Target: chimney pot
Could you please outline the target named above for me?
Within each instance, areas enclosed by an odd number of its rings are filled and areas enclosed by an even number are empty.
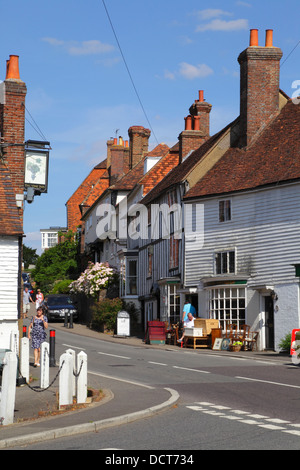
[[[20,80],[19,67],[19,56],[15,55],[10,55],[10,58],[8,62],[7,60],[7,70],[6,79],[11,79]]]
[[[114,142],[113,145],[117,145],[118,139],[116,138],[114,138]]]
[[[268,29],[267,31],[266,29],[265,46],[266,47],[273,47],[273,31],[272,29]]]
[[[192,117],[193,116],[189,115],[185,118],[185,130],[192,130]]]
[[[194,130],[196,131],[200,131],[200,117],[201,116],[197,115],[195,116],[194,117]]]
[[[119,145],[121,146],[125,145],[123,143],[123,139],[120,135],[119,138]]]
[[[251,29],[250,32],[250,44],[251,48],[253,46],[258,46],[258,29]]]
[[[204,100],[204,91],[203,90],[199,90],[199,102],[203,102]]]

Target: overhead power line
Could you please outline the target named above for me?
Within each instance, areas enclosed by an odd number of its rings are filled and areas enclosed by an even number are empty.
[[[283,65],[295,50],[298,46],[300,43],[300,39],[297,44],[295,46],[287,56],[283,62],[282,61],[281,68]]]
[[[41,137],[42,137],[44,141],[46,141],[48,140],[43,133],[36,122],[33,117],[25,105],[25,108],[26,112],[27,112],[34,123],[34,125],[26,118],[25,118],[26,120],[40,136]]]
[[[159,143],[153,130],[150,122],[142,102],[136,87],[131,73],[128,66],[124,55],[119,41],[114,27],[107,8],[104,0],[102,0],[103,5],[104,7],[116,41],[120,52],[124,63],[126,68],[131,82],[139,102],[144,114],[152,133],[157,143],[158,145]]]

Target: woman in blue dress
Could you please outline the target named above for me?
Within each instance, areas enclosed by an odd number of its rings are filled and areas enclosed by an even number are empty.
[[[47,317],[43,314],[43,310],[41,306],[37,310],[36,316],[32,318],[28,331],[28,338],[32,340],[32,347],[34,350],[34,367],[40,366],[40,349],[42,342],[44,342],[46,338],[46,331],[45,331],[48,327],[48,321]]]

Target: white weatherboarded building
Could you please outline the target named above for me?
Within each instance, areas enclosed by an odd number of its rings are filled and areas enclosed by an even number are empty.
[[[18,332],[18,312],[20,308],[20,292],[18,288],[18,282],[20,270],[20,244],[23,241],[17,237],[5,236],[0,236],[0,349],[15,349],[14,338],[17,338]]]
[[[255,190],[238,194],[229,194],[225,197],[217,197],[198,199],[198,203],[204,205],[204,240],[201,248],[192,242],[185,244],[185,287],[196,288],[199,296],[199,316],[219,319],[222,327],[226,324],[250,324],[251,330],[259,332],[258,349],[277,349],[281,339],[300,325],[299,286],[299,279],[296,275],[296,267],[300,262],[300,204],[300,183]],[[230,209],[229,220],[220,221],[220,206],[224,206],[225,201]]]

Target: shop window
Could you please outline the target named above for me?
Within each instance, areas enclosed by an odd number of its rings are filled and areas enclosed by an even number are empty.
[[[237,288],[230,287],[226,288],[212,289],[208,290],[209,300],[209,307],[210,317],[219,320],[221,329],[225,329],[229,324],[236,324],[238,329],[245,324],[246,316],[246,300],[245,295],[246,291],[245,288]]]

